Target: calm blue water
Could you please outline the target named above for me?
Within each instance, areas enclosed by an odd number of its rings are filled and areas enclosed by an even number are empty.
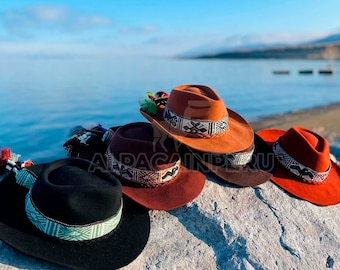
[[[297,70],[309,68],[315,71],[326,66],[327,62],[307,60],[292,61],[280,60],[180,60],[156,58],[112,58],[100,60],[94,59],[83,60],[77,59],[48,59],[0,60],[0,124],[1,128],[0,147],[5,146],[22,155],[22,159],[30,158],[37,162],[45,162],[66,156],[62,146],[70,129],[76,125],[87,125],[101,123],[106,127],[124,124],[135,121],[145,121],[139,113],[138,98],[148,91],[163,90],[169,92],[175,86],[189,83],[209,85],[215,89],[224,100],[226,106],[236,111],[250,121],[268,115],[286,112],[340,101],[340,74],[328,75],[299,75]],[[288,69],[292,72],[288,75],[272,75],[273,69]],[[340,62],[335,62],[335,68],[340,72]]]

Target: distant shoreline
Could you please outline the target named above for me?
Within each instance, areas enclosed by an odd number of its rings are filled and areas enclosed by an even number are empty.
[[[213,59],[217,58],[222,59],[334,59],[340,59],[340,42],[332,42],[334,43],[309,44],[290,46],[269,47],[265,48],[249,49],[241,49],[233,51],[229,51],[218,53],[205,54],[191,57],[188,58],[199,59]]]
[[[286,130],[293,126],[301,126],[312,130],[326,137],[330,143],[340,140],[340,102],[331,104],[319,106],[315,107],[286,113],[267,116],[261,119],[249,122],[255,131],[267,128],[274,128]]]

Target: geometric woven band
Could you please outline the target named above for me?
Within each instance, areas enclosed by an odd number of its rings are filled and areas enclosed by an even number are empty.
[[[318,172],[304,165],[297,161],[286,152],[280,145],[278,141],[277,141],[273,144],[272,148],[275,156],[279,163],[295,175],[299,177],[304,181],[308,183],[312,183],[315,184],[323,182],[327,177],[329,173],[331,166],[331,162],[328,169],[324,172]]]
[[[16,183],[29,189],[30,188],[32,187],[35,182],[37,178],[37,176],[31,171],[24,169],[23,169],[19,171],[18,170],[15,176],[16,180]]]
[[[247,164],[251,161],[255,148],[255,145],[253,145],[253,146],[249,151],[245,151],[233,153],[223,154],[219,154],[211,153],[212,156],[218,159],[222,159],[224,161],[223,164],[223,165],[242,166],[246,165]],[[201,154],[204,155],[204,154],[205,153]]]
[[[44,233],[50,236],[55,237],[59,239],[70,241],[82,241],[95,239],[103,236],[109,233],[115,229],[118,225],[121,219],[122,211],[122,201],[121,203],[121,207],[116,215],[104,221],[85,225],[70,225],[58,222],[45,216],[37,209],[32,201],[31,196],[31,192],[29,191],[26,196],[25,203],[25,208],[26,214],[29,219],[34,226]]]
[[[166,106],[164,110],[163,115],[164,120],[168,123],[174,128],[181,131],[197,135],[205,136],[214,135],[225,132],[228,128],[228,116],[225,117],[217,121],[213,121],[196,119],[188,119],[176,114],[172,111]]]
[[[139,169],[131,166],[125,165],[118,161],[113,155],[108,148],[106,154],[107,166],[111,172],[118,176],[123,178],[125,180],[133,182],[146,187],[155,187],[165,183],[173,179],[178,174],[180,167],[181,163],[180,159],[173,165],[167,168],[160,170],[156,170],[152,171]]]

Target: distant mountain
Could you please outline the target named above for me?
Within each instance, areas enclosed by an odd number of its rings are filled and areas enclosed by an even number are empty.
[[[241,59],[280,58],[278,59],[340,59],[340,33],[338,34],[334,34],[321,39],[314,40],[307,42],[297,44],[273,43],[261,43],[247,44],[243,43],[238,40],[234,41],[229,38],[223,47],[222,43],[217,45],[212,44],[200,47],[184,53],[179,56],[181,58],[218,58]]]
[[[218,45],[211,45],[209,46],[205,45],[191,50],[178,55],[178,57],[195,57],[200,55],[211,54],[217,54],[225,52],[230,52],[242,50],[254,50],[268,48],[275,46],[277,47],[280,46],[285,46],[287,45],[283,43],[267,44],[262,43],[258,43],[256,44],[247,44],[234,46],[230,45],[226,45],[224,46],[220,44]]]
[[[321,39],[310,42],[313,44],[330,43],[335,43],[340,42],[340,33],[336,34],[334,34]]]

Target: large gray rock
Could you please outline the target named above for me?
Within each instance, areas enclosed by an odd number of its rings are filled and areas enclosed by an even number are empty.
[[[254,188],[236,188],[218,180],[212,176],[208,175],[205,187],[199,197],[187,205],[178,209],[170,211],[150,211],[151,221],[151,233],[150,238],[144,250],[138,258],[129,265],[123,268],[124,270],[147,269],[269,269],[340,269],[340,205],[324,207],[317,206],[291,196],[271,182],[266,183]],[[0,242],[0,269],[63,269],[28,257]]]

